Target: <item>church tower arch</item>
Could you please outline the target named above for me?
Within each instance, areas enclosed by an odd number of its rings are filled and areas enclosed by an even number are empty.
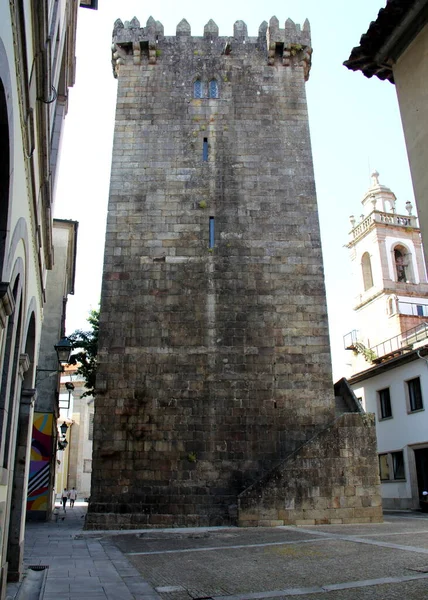
[[[395,280],[400,283],[414,283],[414,277],[412,265],[412,255],[409,249],[405,245],[401,244],[396,244],[393,249],[393,262],[395,270]]]

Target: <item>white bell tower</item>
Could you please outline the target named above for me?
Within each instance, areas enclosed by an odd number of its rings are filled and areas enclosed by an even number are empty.
[[[397,212],[395,194],[387,187],[379,183],[379,173],[375,171],[371,174],[372,183],[362,199],[363,213],[358,221],[354,216],[350,217],[352,227],[348,244],[353,268],[353,279],[356,290],[354,307],[358,320],[358,330],[345,335],[345,347],[353,350],[357,358],[354,362],[354,371],[369,369],[371,364],[382,362],[382,357],[390,357],[400,352],[423,335],[426,341],[428,322],[428,285],[420,232],[417,217],[412,214],[412,204],[407,201],[403,212]]]

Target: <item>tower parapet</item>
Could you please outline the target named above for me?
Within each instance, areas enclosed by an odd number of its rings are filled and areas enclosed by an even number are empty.
[[[187,50],[193,54],[210,55],[250,54],[252,50],[265,51],[267,64],[271,66],[281,65],[287,67],[302,67],[305,81],[308,80],[311,64],[312,53],[309,21],[305,20],[302,28],[290,19],[285,22],[284,29],[280,28],[278,19],[274,16],[270,19],[269,24],[265,21],[260,24],[257,37],[249,37],[246,23],[241,20],[236,21],[233,28],[233,36],[219,36],[219,28],[211,18],[204,27],[203,36],[199,37],[192,36],[190,24],[184,19],[177,25],[176,36],[165,36],[163,24],[150,17],[144,27],[140,27],[140,23],[136,17],[123,23],[120,19],[115,22],[113,32],[112,57],[113,73],[116,79],[119,74],[120,66],[132,59],[134,65],[146,61],[150,64],[156,64],[163,51],[169,46],[178,44],[183,52]]]

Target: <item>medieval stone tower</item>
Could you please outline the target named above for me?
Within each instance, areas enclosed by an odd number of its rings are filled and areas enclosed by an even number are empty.
[[[162,25],[150,18],[143,29],[135,18],[129,23],[116,22],[113,34],[113,70],[119,81],[102,295],[92,491],[88,522],[90,528],[221,524],[308,521],[303,498],[320,511],[318,521],[344,517],[334,510],[348,506],[332,498],[344,492],[344,470],[320,462],[335,450],[338,459],[352,463],[350,447],[362,432],[369,452],[358,448],[366,464],[360,469],[366,497],[364,518],[378,519],[380,514],[370,498],[378,498],[374,437],[370,423],[347,422],[347,431],[356,433],[346,455],[339,448],[342,433],[326,429],[335,419],[321,251],[305,92],[312,53],[308,21],[301,29],[289,19],[282,30],[276,18],[260,26],[258,37],[248,37],[246,23],[235,22],[233,37],[221,37],[213,20],[205,26],[203,37],[193,37],[185,19],[178,25],[175,37],[165,37]],[[275,497],[280,498],[280,508],[257,516],[250,489],[275,472]],[[295,474],[280,483],[277,469],[292,461]],[[307,441],[320,432],[308,455],[304,456]],[[306,476],[301,478],[301,459],[306,459]],[[278,492],[287,484],[295,488]],[[362,516],[349,512],[350,519]]]

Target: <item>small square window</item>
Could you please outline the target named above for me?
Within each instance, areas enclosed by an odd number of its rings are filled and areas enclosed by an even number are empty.
[[[420,378],[418,377],[407,381],[408,390],[409,406],[410,412],[418,411],[423,409],[423,404],[421,388]]]
[[[403,450],[379,455],[379,466],[380,478],[382,482],[405,480],[405,471]]]
[[[379,414],[379,419],[384,419],[392,417],[392,408],[391,406],[390,391],[388,387],[377,392],[378,396]]]

